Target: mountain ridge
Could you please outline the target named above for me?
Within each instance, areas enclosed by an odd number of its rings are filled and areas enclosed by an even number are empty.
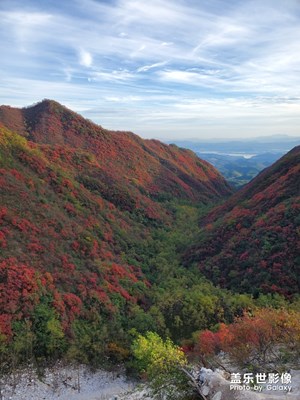
[[[214,196],[219,197],[231,194],[232,190],[221,175],[208,163],[200,159],[192,152],[173,146],[169,146],[155,140],[144,140],[131,132],[109,131],[85,119],[78,114],[74,113],[53,100],[45,100],[30,107],[19,109],[4,106],[0,106],[0,120],[7,128],[12,129],[36,143],[55,145],[65,145],[91,152],[97,157],[107,162],[114,170],[122,162],[119,174],[127,175],[133,178],[138,178],[142,171],[150,173],[144,173],[140,180],[153,181],[153,172],[159,175],[159,170],[168,176],[169,184],[165,180],[159,179],[158,186],[165,186],[168,191],[172,187],[184,197],[202,199],[196,193],[201,189],[209,194],[210,190]],[[198,190],[193,190],[193,185],[198,186]],[[189,185],[185,184],[184,179],[189,181]],[[154,172],[149,171],[151,165]],[[188,192],[187,197],[183,192]]]
[[[272,165],[264,170],[256,177],[222,204],[208,213],[200,222],[203,229],[203,235],[199,243],[190,249],[186,255],[186,263],[195,262],[203,273],[216,284],[235,290],[248,292],[258,295],[259,291],[278,293],[288,296],[299,292],[300,284],[299,234],[300,216],[300,146],[297,146]]]

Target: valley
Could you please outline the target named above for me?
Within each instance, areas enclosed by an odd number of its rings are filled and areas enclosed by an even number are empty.
[[[299,312],[299,197],[299,147],[294,148],[238,191],[234,191],[216,168],[191,151],[154,140],[145,140],[130,132],[109,131],[89,121],[53,100],[46,100],[26,108],[0,107],[0,180],[1,184],[0,233],[1,258],[0,267],[0,323],[1,365],[4,378],[21,366],[36,365],[40,370],[59,361],[107,369],[123,364],[129,376],[137,377],[143,370],[134,356],[132,346],[140,335],[154,332],[162,338],[169,338],[193,359],[201,348],[201,358],[205,366],[212,354],[206,337],[219,341],[224,331],[233,336],[232,346],[240,346],[235,324],[248,316],[258,316],[266,310],[267,320],[274,310],[286,310],[285,322],[295,337],[294,350],[297,356],[299,349],[297,316]],[[288,362],[292,362],[289,346],[284,342]],[[244,326],[248,336],[252,326],[250,322]],[[249,346],[257,351],[255,339]],[[275,332],[272,341],[279,342]]]

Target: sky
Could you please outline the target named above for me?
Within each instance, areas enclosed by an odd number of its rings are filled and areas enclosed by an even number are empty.
[[[166,140],[196,138],[244,138],[277,134],[300,135],[300,0],[51,0],[0,0],[0,103],[19,107],[28,106],[45,98],[55,100],[108,129],[133,131],[143,137]]]

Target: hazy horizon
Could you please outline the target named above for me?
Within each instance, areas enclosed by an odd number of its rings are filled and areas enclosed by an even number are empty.
[[[84,0],[72,2],[72,6],[57,0],[50,1],[28,0],[25,4],[20,0],[2,0],[0,6],[1,26],[1,85],[0,104],[23,107],[47,98],[53,99],[108,129],[132,131],[144,138],[155,138],[163,140],[237,139],[284,134],[299,137],[300,117],[300,4],[297,0],[280,1],[276,0],[219,0],[198,2],[194,0],[154,0],[150,3],[133,0]]]

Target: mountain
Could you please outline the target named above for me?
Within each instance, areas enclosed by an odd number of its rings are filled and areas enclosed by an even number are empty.
[[[154,140],[143,140],[131,132],[110,132],[53,101],[46,100],[31,107],[20,109],[4,106],[0,107],[0,186],[1,194],[0,217],[0,339],[19,346],[17,352],[27,359],[29,347],[36,357],[58,356],[68,348],[75,360],[79,351],[81,360],[97,358],[104,351],[119,357],[127,352],[123,349],[127,329],[143,319],[142,325],[152,326],[153,316],[145,315],[151,304],[149,289],[154,281],[163,280],[156,272],[165,265],[162,258],[155,263],[153,259],[161,245],[164,232],[173,231],[178,207],[189,211],[188,205],[210,204],[229,195],[232,190],[216,169],[190,151],[166,145]],[[163,318],[157,311],[153,311],[158,322]],[[14,352],[8,347],[7,357]]]
[[[64,107],[55,101],[45,100],[33,106],[22,109],[18,109],[5,106],[0,107],[0,121],[9,129],[25,137],[31,142],[41,145],[79,149],[94,155],[96,160],[102,164],[98,170],[99,176],[92,176],[97,179],[126,187],[133,202],[141,202],[153,207],[150,199],[173,196],[184,199],[207,202],[231,193],[231,189],[222,177],[211,165],[197,157],[193,152],[173,146],[166,145],[156,140],[144,140],[129,132],[113,132],[96,125]]]
[[[287,296],[299,292],[300,262],[299,252],[300,198],[300,146],[293,149],[274,164],[262,172],[248,184],[236,193],[222,205],[214,209],[201,221],[202,228],[202,235],[197,245],[191,247],[185,256],[185,263],[195,262],[201,271],[215,283],[233,290],[252,293],[256,295],[260,292],[276,292]]]

